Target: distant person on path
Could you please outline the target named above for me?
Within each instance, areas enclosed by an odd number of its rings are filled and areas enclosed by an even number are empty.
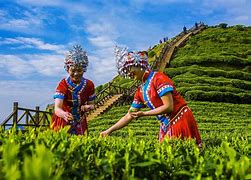
[[[187,29],[185,25],[183,28],[183,32],[186,34],[187,33]]]
[[[198,29],[198,24],[199,23],[195,22],[195,28]]]
[[[72,134],[82,135],[87,133],[87,123],[86,119],[85,112],[93,109],[94,99],[96,98],[94,85],[92,81],[84,78],[83,76],[84,72],[86,72],[88,64],[88,58],[85,51],[81,47],[80,45],[76,45],[69,52],[66,56],[65,61],[65,69],[68,73],[69,77],[61,80],[56,88],[56,92],[54,96],[55,102],[55,112],[53,116],[51,126],[53,130],[57,131],[62,128],[68,125],[70,126],[69,133]]]
[[[191,109],[187,105],[184,99],[177,91],[172,80],[168,76],[161,72],[155,72],[151,71],[149,67],[148,60],[147,52],[143,51],[139,52],[129,52],[124,47],[124,49],[116,47],[116,59],[118,71],[120,75],[142,81],[142,84],[138,88],[134,96],[134,99],[129,110],[127,114],[123,117],[115,124],[108,129],[100,133],[101,136],[106,136],[115,131],[124,127],[134,119],[143,116],[156,116],[160,122],[159,141],[162,142],[165,137],[171,138],[175,137],[183,139],[188,138],[195,138],[198,145],[200,147],[202,142],[200,136],[195,119],[194,118]],[[151,110],[147,111],[140,111],[141,108],[145,107],[146,104]]]

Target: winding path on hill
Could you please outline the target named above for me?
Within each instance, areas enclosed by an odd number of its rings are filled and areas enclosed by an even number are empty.
[[[169,64],[174,53],[176,49],[177,48],[181,47],[189,37],[198,33],[204,29],[205,27],[206,26],[202,26],[197,29],[187,33],[188,34],[182,35],[184,36],[175,42],[173,44],[170,48],[166,50],[162,60],[161,61],[160,65],[159,66],[158,71],[163,72],[164,70]]]

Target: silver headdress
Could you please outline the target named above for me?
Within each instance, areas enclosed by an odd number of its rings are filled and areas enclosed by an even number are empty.
[[[64,63],[65,63],[65,68],[67,72],[71,66],[78,66],[82,67],[84,72],[86,72],[88,64],[88,58],[86,52],[87,51],[84,51],[80,45],[75,45],[72,50],[69,50],[69,51],[66,55]]]
[[[116,45],[115,50],[116,63],[119,75],[126,77],[130,77],[130,68],[134,66],[135,67],[139,67],[143,70],[150,70],[150,65],[149,67],[148,61],[147,52],[143,51],[138,51],[130,52],[129,53],[127,48],[121,48],[117,46]]]

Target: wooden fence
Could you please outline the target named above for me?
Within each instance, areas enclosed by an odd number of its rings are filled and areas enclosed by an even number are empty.
[[[11,127],[15,127],[18,129],[25,130],[25,128],[30,127],[41,127],[39,126],[45,127],[49,127],[51,118],[52,116],[52,111],[40,111],[39,106],[35,106],[37,107],[35,109],[31,109],[23,108],[18,106],[18,102],[14,102],[13,105],[13,111],[1,124],[1,125],[6,131],[6,128]]]

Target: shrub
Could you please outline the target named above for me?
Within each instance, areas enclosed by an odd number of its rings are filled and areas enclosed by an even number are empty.
[[[247,66],[242,70],[249,73],[251,73],[251,66]]]
[[[215,102],[222,102],[235,103],[246,104],[250,104],[251,102],[251,94],[249,93],[233,93],[227,92],[213,91],[207,92],[199,90],[193,90],[191,91],[187,91],[185,94],[185,98],[188,100],[204,101]]]
[[[226,29],[228,24],[226,23],[220,23],[218,26],[223,29]]]
[[[240,42],[244,44],[250,44],[251,42],[251,38],[244,37],[242,38],[241,38]]]
[[[245,29],[243,25],[236,25],[234,28],[239,31],[244,31]]]
[[[103,85],[100,85],[95,88],[96,93],[100,92],[103,88]]]
[[[150,58],[154,57],[156,53],[154,51],[150,51],[148,54],[149,59]]]

